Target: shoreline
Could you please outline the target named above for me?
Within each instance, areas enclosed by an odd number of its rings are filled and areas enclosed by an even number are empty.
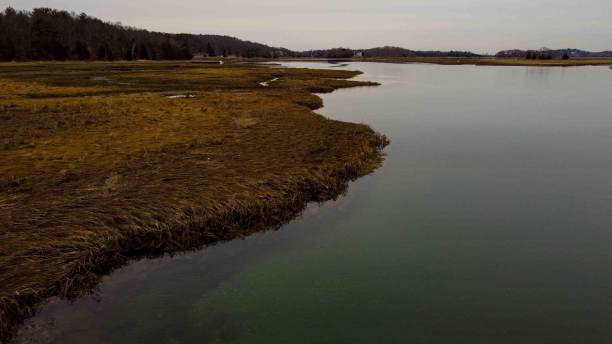
[[[347,80],[360,73],[356,72],[238,66],[208,66],[186,62],[121,63],[78,63],[48,64],[0,65],[5,96],[0,97],[0,114],[7,121],[2,137],[10,137],[0,151],[4,177],[0,182],[0,270],[0,341],[9,342],[22,320],[35,314],[36,305],[53,296],[71,298],[91,292],[103,276],[134,259],[190,250],[282,225],[300,213],[309,202],[333,199],[345,192],[349,182],[373,171],[383,162],[382,150],[389,141],[365,125],[332,120],[312,112],[322,106],[322,100],[313,94],[331,92],[339,88],[376,85],[372,83]],[[275,78],[279,80],[265,88],[257,83]]]
[[[419,63],[445,65],[464,65],[487,66],[518,66],[541,67],[566,67],[589,66],[612,66],[612,58],[579,58],[567,60],[534,60],[520,59],[498,58],[489,57],[485,58],[463,58],[445,57],[441,58],[425,57],[399,57],[393,58],[373,57],[369,58],[332,58],[328,59],[322,58],[294,58],[271,60],[266,61],[280,61],[284,62],[288,61],[303,62],[360,62],[391,63],[402,64]]]

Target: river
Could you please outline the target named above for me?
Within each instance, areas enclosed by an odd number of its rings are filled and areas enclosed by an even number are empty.
[[[366,123],[392,139],[383,168],[351,184],[348,193],[336,201],[310,205],[301,217],[277,231],[270,231],[173,257],[140,260],[105,277],[96,295],[71,302],[51,300],[22,332],[20,341],[51,343],[563,343],[605,343],[612,339],[612,72],[606,67],[562,68],[458,66],[411,64],[350,63],[346,66],[311,63],[287,63],[292,67],[339,68],[364,71],[358,79],[381,82],[381,86],[340,90],[323,96],[325,107],[318,112],[335,119]]]

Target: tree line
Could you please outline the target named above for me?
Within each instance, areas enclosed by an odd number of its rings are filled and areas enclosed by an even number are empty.
[[[518,58],[536,60],[564,59],[565,60],[573,58],[607,58],[612,57],[612,51],[608,51],[594,52],[577,49],[554,49],[542,48],[538,50],[521,50],[517,49],[500,51],[495,56],[499,58]]]
[[[31,11],[19,11],[9,7],[0,13],[0,61],[57,60],[174,60],[191,59],[195,56],[234,56],[251,58],[258,57],[272,58],[281,57],[349,58],[356,57],[476,57],[480,55],[465,51],[416,51],[398,47],[383,47],[361,50],[342,48],[297,52],[282,48],[277,48],[228,36],[214,35],[172,34],[148,31],[118,24],[106,22],[88,15],[47,8],[38,8]]]
[[[383,47],[380,47],[362,50],[358,50],[345,48],[336,48],[324,50],[315,50],[299,53],[299,56],[305,57],[326,58],[342,58],[363,57],[479,57],[480,55],[467,51],[421,51],[411,50],[399,47],[387,46]]]
[[[51,60],[132,60],[138,59],[149,60],[175,60],[192,59],[194,55],[215,56],[274,57],[290,54],[289,50],[276,48],[227,36],[158,33],[126,26],[116,23],[110,23],[84,14],[79,14],[47,8],[38,8],[31,11],[18,11],[9,7],[0,13],[0,61]]]

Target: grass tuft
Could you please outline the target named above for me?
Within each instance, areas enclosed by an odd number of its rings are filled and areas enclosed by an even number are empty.
[[[253,127],[256,123],[257,125],[257,120],[253,118],[247,117],[242,117],[234,120],[237,126],[243,129],[247,129]]]

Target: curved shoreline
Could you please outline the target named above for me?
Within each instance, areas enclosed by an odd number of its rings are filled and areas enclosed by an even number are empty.
[[[36,305],[51,296],[76,297],[94,289],[102,276],[136,258],[188,250],[246,235],[285,223],[300,213],[308,202],[333,199],[345,191],[349,182],[374,170],[382,161],[382,150],[388,143],[387,139],[366,126],[330,120],[311,111],[322,106],[321,99],[311,92],[329,92],[342,87],[365,86],[373,84],[344,80],[359,73],[340,71],[294,70],[247,67],[211,67],[215,78],[221,72],[238,72],[239,81],[282,78],[274,87],[262,88],[255,81],[245,85],[215,85],[209,89],[197,89],[206,79],[201,65],[191,70],[193,64],[185,64],[188,74],[175,76],[181,87],[189,86],[190,94],[198,94],[194,99],[166,100],[180,103],[180,110],[193,105],[210,105],[228,97],[226,113],[214,118],[214,125],[203,124],[215,137],[203,137],[203,130],[187,135],[200,117],[189,117],[180,129],[173,121],[171,129],[180,132],[179,139],[152,149],[139,149],[106,170],[101,170],[96,160],[68,172],[59,182],[48,176],[27,172],[13,183],[3,180],[0,199],[14,200],[6,207],[0,207],[0,215],[4,215],[0,263],[3,273],[0,294],[0,339],[8,342],[21,320],[34,314]],[[131,79],[127,85],[98,87],[65,90],[57,79],[50,78],[44,86],[60,96],[44,95],[43,90],[35,90],[46,99],[59,99],[56,107],[67,112],[63,100],[78,91],[77,99],[84,97],[98,101],[98,92],[116,92],[117,97],[140,97],[142,89],[132,90],[135,79],[125,75],[114,75],[114,79]],[[5,102],[18,103],[18,110],[36,108],[40,104],[31,101],[31,96],[16,93]],[[22,147],[9,147],[0,157],[0,161],[21,164],[17,157]],[[142,73],[143,69],[171,66],[175,70],[176,64],[147,63],[133,66],[129,73]],[[18,70],[9,81],[18,83],[40,74]],[[84,129],[76,125],[74,133],[63,137],[58,149],[69,146],[71,136]],[[190,72],[197,73],[192,84],[187,85],[183,82]],[[72,69],[90,69],[87,64],[67,64]],[[103,184],[91,195],[91,184],[101,180]],[[105,135],[118,129],[103,127],[99,130]],[[144,106],[149,106],[150,94],[140,100]],[[14,128],[30,124],[16,121]],[[46,121],[57,116],[51,115],[40,119]],[[154,89],[155,92],[166,92],[171,89]],[[246,93],[235,96],[236,89]],[[45,65],[33,65],[43,71]],[[59,166],[44,166],[45,170]]]

